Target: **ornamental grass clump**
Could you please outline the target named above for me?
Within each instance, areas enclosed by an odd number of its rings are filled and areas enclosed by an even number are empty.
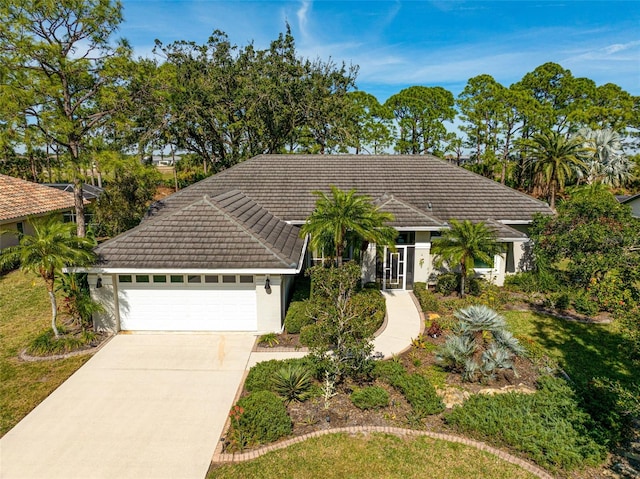
[[[457,332],[449,336],[444,344],[436,354],[436,359],[452,370],[460,372],[465,381],[474,381],[480,379],[493,379],[498,370],[512,369],[515,373],[513,358],[525,354],[525,350],[518,341],[506,328],[505,318],[486,306],[471,306],[454,312],[454,316],[458,319]]]

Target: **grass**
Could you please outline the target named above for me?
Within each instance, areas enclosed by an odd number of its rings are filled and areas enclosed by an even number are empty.
[[[381,434],[350,436],[343,434],[332,434],[314,438],[278,451],[274,451],[252,461],[231,465],[225,465],[208,471],[207,479],[256,478],[300,479],[321,477],[325,479],[352,477],[396,478],[469,479],[532,478],[537,477],[516,466],[503,461],[495,456],[464,445],[432,439],[428,437],[404,438]]]
[[[0,277],[0,436],[5,434],[84,363],[90,356],[81,356],[61,360],[27,363],[18,360],[18,354],[39,335],[50,327],[50,305],[46,289],[42,280],[32,275],[26,275],[18,270]]]
[[[625,344],[616,324],[586,324],[555,318],[551,316],[531,312],[511,311],[504,313],[511,331],[519,337],[534,340],[538,345],[537,351],[544,354],[559,364],[566,372],[572,380],[581,385],[588,383],[593,377],[607,377],[627,385],[638,381],[638,367],[629,357],[625,350]]]

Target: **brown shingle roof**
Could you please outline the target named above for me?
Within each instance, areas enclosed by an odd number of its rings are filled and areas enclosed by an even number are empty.
[[[0,222],[5,222],[9,220],[22,218],[33,215],[40,215],[52,212],[70,209],[74,207],[74,198],[73,193],[61,191],[54,188],[16,178],[6,175],[0,174]]]
[[[117,268],[133,267],[137,268],[236,269],[296,269],[302,253],[304,242],[299,237],[297,228],[282,221],[238,191],[230,191],[213,198],[204,197],[158,218],[150,220],[102,244],[96,249],[102,266]]]
[[[408,215],[409,208],[402,208],[402,217],[406,227],[423,225],[425,215],[437,221],[444,222],[452,218],[463,220],[484,221],[490,218],[498,221],[518,223],[530,221],[535,213],[552,214],[547,205],[529,196],[430,155],[411,156],[401,155],[371,156],[363,155],[259,155],[191,186],[162,200],[150,214],[161,215],[182,207],[205,195],[213,196],[232,190],[240,190],[266,209],[285,221],[303,222],[314,209],[316,198],[311,192],[317,190],[329,192],[331,184],[345,190],[356,189],[358,193],[367,195],[374,199],[386,194],[423,213]]]

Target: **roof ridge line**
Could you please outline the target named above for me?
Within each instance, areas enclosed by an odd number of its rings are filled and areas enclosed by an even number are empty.
[[[203,201],[204,197],[173,211],[167,213],[167,214],[155,217],[148,217],[145,221],[141,221],[139,224],[100,244],[95,248],[99,248],[103,245],[109,243],[118,241],[129,236],[135,232],[144,231],[149,227],[155,225],[155,223],[172,217],[192,206]]]
[[[393,200],[418,213],[428,218],[429,219],[439,223],[442,225],[447,224],[439,218],[435,216],[432,216],[428,214],[423,210],[417,207],[406,201],[396,197],[396,196],[392,194],[387,196],[389,198],[378,206],[381,207],[386,204]]]
[[[221,206],[219,205],[217,201],[205,194],[202,200],[218,210],[227,218],[239,227],[252,238],[266,249],[271,254],[287,267],[291,266],[290,265],[289,261],[283,256],[274,251],[275,247],[243,224],[241,220],[231,213],[227,211]],[[258,206],[268,214],[280,221],[283,221],[272,214],[258,203],[240,191],[238,190],[241,195],[247,198]]]

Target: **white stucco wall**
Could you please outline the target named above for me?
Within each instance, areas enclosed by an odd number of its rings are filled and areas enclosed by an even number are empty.
[[[103,312],[93,314],[94,329],[97,331],[105,331],[113,333],[117,333],[119,330],[117,292],[117,285],[115,279],[115,275],[107,274],[95,275],[97,274],[88,274],[88,281],[92,299],[100,303],[105,308]],[[102,278],[102,288],[96,288],[98,277]]]
[[[433,262],[430,251],[431,245],[431,237],[429,232],[421,231],[417,231],[415,234],[415,247],[414,272],[414,282],[422,282],[427,283],[432,270],[432,264]]]
[[[369,243],[367,250],[363,252],[361,260],[362,276],[362,280],[363,284],[376,281],[376,247],[375,243]]]
[[[287,289],[280,275],[268,275],[271,290],[269,293],[265,288],[267,275],[256,275],[257,326],[260,333],[275,332],[280,332],[282,328],[283,309],[282,308],[283,300],[286,296]]]

